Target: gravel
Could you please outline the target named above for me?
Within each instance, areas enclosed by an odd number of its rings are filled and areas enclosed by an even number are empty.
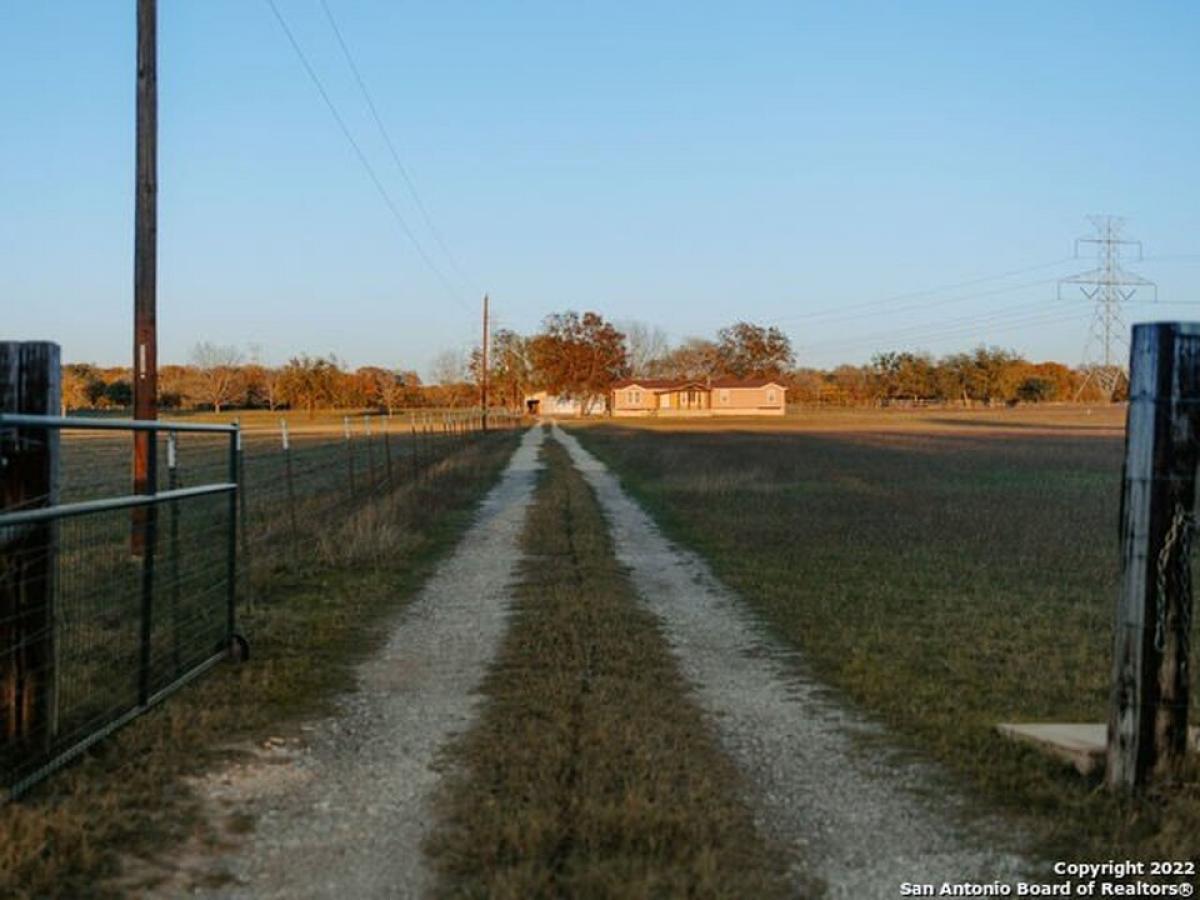
[[[484,500],[475,521],[452,556],[444,561],[401,617],[385,649],[360,669],[359,690],[345,698],[339,715],[309,725],[307,747],[232,778],[216,775],[212,791],[228,810],[232,789],[237,810],[257,816],[256,828],[215,864],[228,883],[197,893],[215,897],[292,898],[314,897],[393,898],[425,895],[432,884],[420,847],[431,826],[430,801],[440,779],[436,766],[439,750],[457,733],[469,727],[475,714],[478,685],[495,655],[505,629],[525,513],[534,492],[543,428],[528,431],[501,479]]]
[[[595,491],[609,521],[618,557],[629,568],[640,597],[660,619],[683,672],[715,726],[721,743],[748,779],[757,822],[764,834],[793,851],[798,891],[813,877],[821,880],[832,898],[894,898],[902,882],[1016,881],[1026,869],[1018,836],[1004,833],[1001,823],[966,815],[970,808],[937,767],[889,749],[882,728],[840,704],[804,672],[803,661],[772,638],[733,593],[719,583],[702,559],[667,540],[646,513],[622,489],[617,479],[573,438],[555,427],[553,432]],[[873,738],[868,752],[861,738]]]

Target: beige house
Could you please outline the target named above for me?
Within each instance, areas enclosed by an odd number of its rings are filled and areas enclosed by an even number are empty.
[[[531,415],[542,415],[556,417],[566,416],[599,415],[604,413],[603,400],[589,401],[586,404],[577,398],[570,398],[549,393],[544,390],[525,395],[525,411]]]
[[[749,416],[784,415],[786,407],[786,387],[780,382],[770,379],[751,379],[721,378],[702,380],[655,379],[624,379],[613,384],[611,409],[614,416]]]

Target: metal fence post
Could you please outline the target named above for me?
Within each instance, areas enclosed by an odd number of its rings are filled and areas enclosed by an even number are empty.
[[[1158,323],[1133,326],[1131,373],[1121,511],[1121,584],[1116,620],[1106,779],[1109,788],[1131,790],[1153,779],[1170,776],[1186,754],[1189,695],[1189,647],[1192,606],[1189,550],[1194,525],[1195,477],[1200,454],[1200,323]]]
[[[286,419],[280,418],[282,446],[285,464],[285,476],[293,550],[298,549],[299,543],[298,522],[295,502],[293,468],[290,446],[288,427]]]
[[[364,430],[368,463],[368,494],[374,489],[376,478],[375,473],[374,454],[372,444],[370,418],[369,414],[364,414],[363,419]]]
[[[170,612],[172,635],[172,661],[174,674],[179,674],[182,663],[179,600],[180,583],[179,538],[179,502],[173,499],[170,504],[169,544],[170,564]],[[178,464],[177,431],[168,431],[167,440],[168,490],[173,491],[179,487]]]
[[[351,429],[349,416],[344,416],[344,437],[347,453],[348,477],[350,494],[352,498],[355,493],[355,484],[354,469],[353,450],[351,440]]]
[[[237,525],[239,496],[242,490],[238,460],[241,441],[240,426],[235,424],[235,429],[229,434],[229,482],[235,485],[235,490],[228,494],[227,515],[228,520],[226,558],[227,598],[226,621],[226,649],[232,653],[236,622],[237,578]]]
[[[390,430],[391,416],[389,412],[387,419],[382,423],[385,458],[385,468],[387,483],[390,490],[393,482],[392,457],[390,443]]]
[[[251,562],[249,550],[249,536],[247,506],[248,502],[248,484],[245,472],[245,449],[240,420],[235,420],[236,451],[238,471],[238,490],[239,518],[238,527],[240,538],[242,564],[241,569],[244,585],[247,608],[253,608],[253,593],[251,581]]]
[[[149,702],[151,679],[151,649],[153,618],[153,605],[155,582],[155,564],[157,536],[157,505],[151,503],[145,507],[145,515],[143,520],[144,538],[141,559],[142,566],[139,671],[139,683],[138,687],[139,705],[145,706]],[[145,494],[150,497],[157,493],[157,458],[158,430],[149,430],[146,448],[147,460]]]
[[[410,442],[412,471],[412,478],[415,483],[419,473],[419,467],[416,426],[415,415],[410,423],[410,430],[411,438]]]

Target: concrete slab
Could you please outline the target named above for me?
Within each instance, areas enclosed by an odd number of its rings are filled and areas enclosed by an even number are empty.
[[[1027,743],[1074,766],[1081,774],[1086,776],[1104,769],[1107,743],[1107,726],[1103,723],[1030,723],[1026,724],[1002,723],[995,726],[1001,734],[1011,739]],[[1197,752],[1200,741],[1200,728],[1192,727],[1189,732],[1189,744],[1191,752]]]

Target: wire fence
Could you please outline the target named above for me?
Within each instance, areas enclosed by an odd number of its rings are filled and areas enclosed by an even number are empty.
[[[14,430],[19,440],[57,444],[54,489],[21,494],[8,489],[11,472],[6,469],[6,502],[0,513],[0,794],[14,797],[244,644],[234,633],[236,610],[251,606],[271,575],[282,567],[307,562],[335,523],[394,488],[430,477],[445,460],[477,438],[484,423],[476,412],[344,416],[339,420],[258,422],[251,427],[65,419],[39,427],[30,420]],[[149,434],[151,483],[144,494],[129,495],[130,430]],[[520,417],[491,412],[489,428],[517,428]],[[0,434],[12,436],[15,416],[0,416]]]

